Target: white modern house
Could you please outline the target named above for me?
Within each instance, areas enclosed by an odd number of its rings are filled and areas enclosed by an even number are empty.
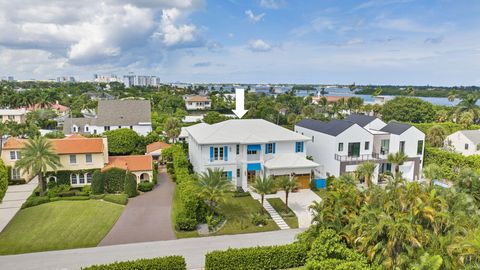
[[[480,130],[462,130],[454,133],[446,137],[444,143],[444,147],[448,150],[460,153],[466,156],[475,155],[480,154]]]
[[[205,96],[193,95],[195,96],[186,96],[184,97],[185,105],[187,110],[207,110],[211,109],[212,103],[209,97]]]
[[[202,123],[186,128],[189,153],[189,158],[195,172],[200,173],[204,172],[209,168],[221,168],[229,179],[238,187],[248,191],[248,185],[259,175],[271,176],[294,175],[298,178],[300,188],[309,188],[312,170],[319,165],[306,158],[306,143],[310,141],[310,138],[294,132],[261,119],[234,119],[211,125]]]
[[[133,130],[141,135],[146,135],[152,131],[151,116],[151,105],[149,100],[99,100],[98,103],[97,114],[90,118],[65,118],[63,130],[65,134],[77,133],[84,134],[101,134],[106,131],[123,128],[127,128]]]
[[[306,119],[299,122],[295,127],[295,132],[307,136],[312,139],[306,143],[307,155],[313,157],[313,161],[320,164],[315,170],[317,177],[338,176],[347,172],[353,172],[361,164],[367,161],[375,163],[374,183],[378,183],[380,174],[394,171],[392,164],[387,161],[388,154],[402,151],[408,156],[408,160],[400,167],[403,177],[409,180],[419,180],[423,159],[425,134],[411,125],[394,122],[386,123],[376,117],[356,114],[352,114],[344,120],[332,120],[328,122]]]

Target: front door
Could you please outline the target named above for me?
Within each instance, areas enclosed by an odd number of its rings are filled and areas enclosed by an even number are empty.
[[[255,182],[256,172],[257,171],[247,171],[247,179],[248,183],[253,183]]]
[[[348,157],[359,157],[360,155],[360,143],[349,143],[348,146]]]

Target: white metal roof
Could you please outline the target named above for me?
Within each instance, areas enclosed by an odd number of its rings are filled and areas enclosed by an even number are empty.
[[[299,155],[294,153],[287,153],[285,154],[277,154],[273,156],[275,157],[265,162],[264,166],[269,169],[273,169],[294,168],[314,168],[320,165]]]
[[[24,108],[20,108],[22,109],[0,109],[0,115],[23,115],[27,113],[26,109]]]
[[[246,144],[263,143],[283,141],[308,141],[310,138],[297,133],[262,119],[233,119],[210,125],[203,123],[191,126],[185,129],[196,142],[200,144],[214,144],[229,143]]]

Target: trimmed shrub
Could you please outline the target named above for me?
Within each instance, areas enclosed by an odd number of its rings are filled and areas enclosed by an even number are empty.
[[[129,198],[132,197],[134,197],[138,195],[137,189],[137,185],[136,176],[132,173],[128,173],[125,177],[125,185],[124,190],[126,194],[127,194]]]
[[[176,218],[176,222],[175,226],[176,230],[189,231],[191,231],[196,230],[198,223],[196,219],[195,218],[191,218],[185,215],[185,213],[179,213]]]
[[[214,251],[206,254],[206,258],[205,269],[210,270],[241,269],[250,270],[277,269],[286,269],[305,265],[307,251],[304,246],[297,244],[288,244],[290,245],[260,247],[237,249],[229,249],[225,251]]]
[[[117,168],[112,168],[108,170],[103,172],[103,174],[105,185],[105,192],[108,193],[119,193],[124,191],[125,185],[125,180],[127,172],[125,170]]]
[[[442,176],[450,180],[455,179],[459,168],[470,168],[474,170],[478,173],[480,173],[480,155],[464,156],[459,153],[455,153],[446,151],[441,149],[430,147],[426,147],[424,155],[425,159],[424,164],[426,166],[430,164],[435,164],[440,166]]]
[[[76,196],[77,192],[78,191],[72,190],[68,190],[70,191],[59,192],[58,195],[60,197],[71,197]]]
[[[9,176],[7,167],[4,164],[3,160],[0,160],[0,202],[2,202],[2,200],[5,195],[6,191],[8,187],[8,180]]]
[[[50,198],[50,202],[57,201],[75,201],[88,200],[91,198],[88,196],[73,196],[71,197],[56,197]]]
[[[99,200],[104,198],[105,194],[101,194],[97,195],[91,194],[89,197],[92,199]]]
[[[135,131],[125,128],[118,129],[104,132],[104,134],[107,138],[108,142],[109,153],[116,155],[129,155],[133,153],[141,142],[141,138]]]
[[[153,182],[143,181],[138,184],[138,190],[143,192],[147,192],[152,190],[155,184]]]
[[[92,194],[97,194],[95,195],[102,194],[103,194],[105,189],[105,184],[103,172],[97,171],[93,173],[93,176],[91,186]]]
[[[50,202],[50,198],[47,196],[30,196],[22,205],[21,207],[22,209],[35,206],[46,203]]]
[[[116,262],[111,264],[97,265],[89,266],[91,267],[82,268],[82,270],[124,270],[128,269],[133,270],[142,270],[146,269],[151,270],[186,270],[186,264],[185,259],[181,256],[169,256],[165,257],[161,257],[149,259],[140,259],[132,261]]]
[[[82,187],[82,192],[86,194],[87,196],[91,194],[92,190],[91,185],[87,185]]]
[[[58,194],[68,192],[70,191],[70,186],[68,185],[56,185],[46,191],[46,196],[47,196],[51,198],[61,196]],[[73,193],[72,197],[74,195]]]
[[[106,194],[103,198],[104,201],[106,201],[122,205],[126,205],[128,202],[128,198],[127,194]]]

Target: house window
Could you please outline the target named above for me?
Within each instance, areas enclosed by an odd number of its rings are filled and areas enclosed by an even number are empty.
[[[247,150],[247,155],[256,155],[257,154],[257,150]]]
[[[85,155],[86,161],[86,163],[92,163],[92,154],[87,154]]]
[[[381,140],[380,154],[385,155],[389,153],[389,141],[388,139],[386,140]]]
[[[76,156],[75,154],[71,154],[70,156],[69,154],[70,164],[76,164],[77,163]]]
[[[364,150],[365,148],[365,150],[369,150],[369,143],[371,142],[365,142]]]
[[[469,145],[467,144],[465,144],[465,150],[468,150],[469,149]]]
[[[92,181],[92,177],[93,177],[92,173],[86,173],[85,175],[86,181],[87,183],[91,183]]]
[[[266,146],[265,153],[267,154],[274,153],[274,145],[273,143],[270,143],[266,144]]]
[[[133,130],[133,126],[130,126],[130,129]]]
[[[224,160],[224,147],[215,147],[213,148],[214,150],[214,160]]]
[[[80,174],[78,175],[79,179],[79,184],[84,184],[85,182],[85,175],[84,174]]]
[[[86,133],[87,132],[89,131],[89,127],[87,125],[85,128]]]
[[[419,140],[417,144],[417,155],[421,155],[423,152],[423,140]],[[478,146],[477,147],[478,149]]]
[[[8,116],[8,120],[14,120],[14,116],[10,115]]]
[[[399,151],[401,152],[405,152],[405,141],[400,141],[399,147]]]
[[[236,155],[239,155],[240,150],[240,146],[238,143],[236,146]]]
[[[104,126],[104,130],[107,131],[109,131],[110,130],[110,126]]]
[[[97,134],[97,130],[95,128],[94,133],[95,134]]]
[[[12,168],[11,171],[11,176],[12,180],[17,180],[21,179],[21,174],[20,169]]]
[[[76,174],[71,174],[70,176],[70,180],[72,185],[76,185],[78,182],[78,175]]]
[[[241,173],[240,169],[237,169],[236,172],[236,177],[239,178],[240,178],[241,174]]]
[[[17,160],[21,159],[21,152],[19,151],[10,151],[10,159],[13,160]]]
[[[118,129],[121,129],[123,127],[119,126],[118,125]]]
[[[295,145],[295,151],[298,152],[303,152],[304,148],[304,142],[296,142]]]
[[[344,150],[344,146],[343,143],[339,143],[338,146],[338,151],[341,152]]]
[[[77,127],[73,126],[75,127],[72,128],[73,132],[77,132]]]

